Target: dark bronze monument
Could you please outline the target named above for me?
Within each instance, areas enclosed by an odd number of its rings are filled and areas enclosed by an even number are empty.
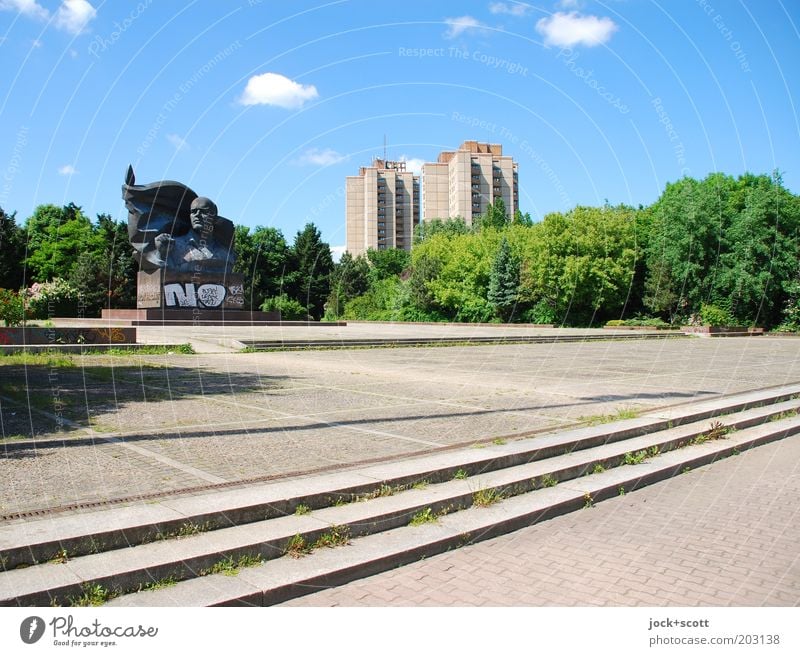
[[[121,192],[129,213],[128,224],[129,237],[139,264],[137,283],[137,308],[216,310],[241,310],[244,306],[243,277],[232,270],[235,259],[234,226],[231,221],[218,215],[216,205],[207,198],[201,197],[183,184],[172,181],[162,181],[136,186],[133,169],[129,166]]]

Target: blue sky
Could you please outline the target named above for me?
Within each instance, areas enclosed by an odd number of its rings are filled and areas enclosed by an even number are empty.
[[[389,4],[372,0],[134,2],[87,0],[0,0],[0,205],[23,222],[38,204],[76,202],[93,218],[99,211],[126,218],[119,191],[127,165],[133,163],[139,183],[176,179],[216,201],[222,214],[241,224],[278,226],[289,239],[310,220],[317,224],[332,247],[344,245],[344,180],[386,149],[390,159],[407,159],[412,168],[469,139],[497,142],[519,162],[521,209],[536,218],[580,204],[651,204],[668,183],[686,175],[701,178],[714,171],[730,173],[783,171],[786,187],[800,193],[800,4],[795,0],[634,0],[521,2],[408,0]]]

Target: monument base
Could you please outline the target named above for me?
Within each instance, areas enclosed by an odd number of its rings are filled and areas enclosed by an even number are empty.
[[[269,312],[238,310],[216,310],[193,308],[182,308],[178,309],[164,308],[140,308],[138,309],[103,309],[101,314],[103,320],[124,321],[133,326],[150,324],[195,325],[277,325],[281,323],[281,317],[279,312]]]
[[[191,273],[166,271],[157,271],[150,273],[139,271],[137,278],[137,309],[157,309],[161,308],[179,310],[186,308],[193,310],[242,311],[245,303],[244,296],[243,275],[236,273]]]

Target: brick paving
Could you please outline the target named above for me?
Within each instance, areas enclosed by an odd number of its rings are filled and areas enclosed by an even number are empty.
[[[532,431],[554,430],[588,417],[675,404],[800,380],[797,340],[761,337],[463,347],[152,356],[76,356],[74,366],[55,369],[41,364],[4,364],[0,389],[0,481],[0,515],[78,503],[176,491],[222,480],[231,482],[348,465],[370,459],[393,459],[439,447],[461,445]],[[368,325],[357,329],[384,336],[396,327]],[[401,327],[424,336],[446,328]],[[57,441],[32,447],[28,437]],[[318,337],[331,336],[327,328],[316,328]],[[124,440],[125,444],[109,443],[105,438]]]
[[[293,600],[284,605],[306,606],[800,606],[800,509],[796,502],[800,495],[800,435],[755,449],[640,490],[519,531],[342,586]]]

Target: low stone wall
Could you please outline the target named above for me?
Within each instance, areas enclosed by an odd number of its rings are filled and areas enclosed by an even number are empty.
[[[614,326],[604,325],[602,329],[609,330],[616,330],[639,331],[667,331],[671,330],[674,331],[678,330],[677,328],[656,326],[625,326],[627,325]]]
[[[765,332],[763,328],[756,327],[734,326],[683,326],[679,329],[684,333],[689,334],[695,334],[701,336],[724,336],[747,335],[761,335]]]
[[[77,344],[136,344],[136,328],[128,327],[0,327],[0,345],[9,346]]]

